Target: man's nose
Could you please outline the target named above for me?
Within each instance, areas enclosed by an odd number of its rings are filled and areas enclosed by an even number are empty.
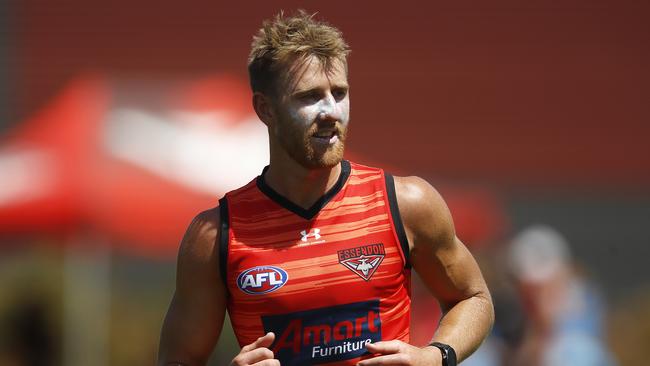
[[[319,115],[319,119],[325,121],[325,120],[340,121],[341,117],[341,112],[339,107],[335,99],[331,93],[327,93],[323,99],[319,102],[320,106]]]

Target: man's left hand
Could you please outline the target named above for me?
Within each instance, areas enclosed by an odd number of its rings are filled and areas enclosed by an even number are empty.
[[[440,366],[442,363],[442,356],[440,350],[434,347],[429,347],[419,348],[397,340],[385,341],[374,343],[369,343],[365,346],[369,352],[375,354],[374,358],[361,361],[357,364],[360,366],[386,365],[395,366]]]

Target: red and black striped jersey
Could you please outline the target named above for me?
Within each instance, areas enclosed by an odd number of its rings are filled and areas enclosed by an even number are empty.
[[[320,364],[353,365],[366,356],[365,343],[383,340],[409,341],[410,296],[410,267],[408,263],[408,246],[396,201],[393,177],[382,170],[344,161],[341,165],[341,173],[335,185],[308,210],[297,206],[265,184],[264,173],[243,187],[228,193],[220,201],[221,218],[220,255],[222,272],[229,294],[227,307],[234,331],[241,346],[251,343],[268,331],[274,331],[276,338],[271,348],[283,366]]]

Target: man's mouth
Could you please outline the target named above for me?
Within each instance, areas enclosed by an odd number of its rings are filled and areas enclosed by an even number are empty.
[[[329,129],[327,130],[321,130],[317,131],[311,136],[313,140],[320,144],[325,144],[330,145],[336,143],[338,140],[338,134],[337,130],[333,130]]]

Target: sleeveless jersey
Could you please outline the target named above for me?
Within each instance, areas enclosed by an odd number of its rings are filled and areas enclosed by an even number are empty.
[[[337,365],[353,365],[361,359],[369,357],[364,344],[384,340],[409,340],[410,300],[410,267],[408,263],[408,244],[397,206],[393,177],[380,170],[345,161],[341,161],[341,173],[335,185],[308,210],[298,206],[276,192],[264,182],[264,173],[243,187],[228,193],[220,200],[221,232],[219,241],[222,275],[229,293],[227,307],[234,331],[241,347],[250,343],[271,330],[276,336],[271,348],[283,366],[320,364]]]

